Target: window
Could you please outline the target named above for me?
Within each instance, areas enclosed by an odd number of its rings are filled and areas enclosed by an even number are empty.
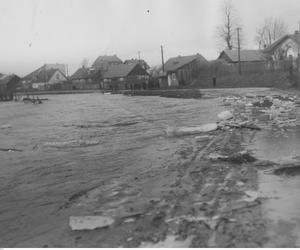
[[[59,80],[60,79],[60,75],[58,74],[56,74],[56,79]]]

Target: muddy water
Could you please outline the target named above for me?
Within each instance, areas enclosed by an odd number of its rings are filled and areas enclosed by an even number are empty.
[[[278,163],[282,163],[284,164],[290,162],[295,162],[300,155],[300,150],[299,152],[300,144],[300,127],[292,127],[285,129],[280,129],[276,128],[263,130],[257,133],[256,137],[252,146],[251,144],[250,146],[254,154],[258,159],[270,161]]]
[[[260,195],[264,198],[263,205],[263,212],[268,221],[267,231],[268,239],[265,243],[265,247],[300,247],[300,198],[299,194],[300,188],[300,175],[286,176],[288,175],[275,175],[272,169],[269,170],[259,171],[259,187]],[[279,164],[287,164],[299,162],[299,158],[300,154],[299,150],[300,146],[300,131],[299,127],[295,127],[283,130],[279,129],[265,130],[257,134],[256,138],[250,148],[258,159],[270,161]]]
[[[24,104],[19,102],[0,103],[0,125],[10,125],[0,130],[0,148],[8,149],[13,148],[21,151],[14,152],[0,151],[0,245],[6,247],[18,245],[22,246],[41,247],[40,242],[46,242],[51,234],[54,239],[58,237],[65,238],[63,232],[68,231],[68,217],[73,214],[68,213],[68,209],[62,209],[71,199],[79,194],[91,189],[112,183],[126,182],[130,186],[129,178],[141,173],[169,165],[167,156],[174,154],[178,150],[180,139],[165,138],[164,133],[167,126],[196,126],[204,123],[215,122],[217,113],[224,110],[216,100],[183,100],[154,97],[127,97],[119,95],[83,94],[80,95],[59,95],[46,96],[50,99],[41,105]],[[145,195],[150,195],[155,188],[150,178],[148,183],[141,183],[144,187]],[[68,241],[64,246],[73,245]]]

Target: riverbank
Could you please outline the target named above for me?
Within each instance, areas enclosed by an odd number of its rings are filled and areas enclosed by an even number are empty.
[[[157,89],[153,90],[149,89],[150,90],[128,90],[120,91],[121,94],[133,96],[155,96],[173,98],[201,98],[201,93],[200,89]]]
[[[102,91],[100,90],[54,90],[52,91],[48,90],[50,91],[35,91],[17,92],[14,94],[17,96],[36,95],[52,95],[69,94],[80,94],[97,93],[102,93]]]

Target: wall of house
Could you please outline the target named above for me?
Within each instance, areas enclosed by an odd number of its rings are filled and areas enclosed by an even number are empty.
[[[292,65],[295,69],[297,67],[298,47],[297,43],[293,40],[291,39],[287,39],[287,40],[275,49],[269,56],[268,64],[269,68],[275,69],[276,70],[281,69],[288,70]]]
[[[177,76],[178,75],[174,72],[175,73],[169,73],[167,76],[168,82],[168,86],[171,87],[175,87],[179,86],[179,82]]]
[[[190,84],[193,80],[197,78],[201,72],[207,68],[208,68],[208,64],[203,62],[199,60],[194,60],[194,61],[184,66],[176,71],[177,82],[171,77],[172,78],[168,78],[169,86],[172,84],[171,86],[176,86],[180,85],[182,86]]]
[[[114,91],[134,89],[148,89],[149,78],[148,76],[144,76],[138,75],[139,76],[132,75],[124,78],[105,79],[103,82],[103,89],[106,90]]]
[[[48,84],[54,84],[63,82],[68,80],[60,71],[56,71],[49,81],[48,80]]]
[[[100,80],[84,79],[75,79],[77,80],[72,80],[72,89],[101,89],[102,87],[101,81]]]
[[[43,82],[41,83],[33,83],[32,86],[33,89],[41,90],[45,90],[45,85],[47,84]]]
[[[45,68],[46,70],[51,69],[58,69],[65,74],[66,74],[66,66],[63,64],[45,64]]]

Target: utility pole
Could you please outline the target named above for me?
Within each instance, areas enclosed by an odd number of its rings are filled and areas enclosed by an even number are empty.
[[[162,69],[164,73],[164,58],[163,51],[163,47],[161,44],[161,51],[162,65]]]
[[[138,51],[138,59],[140,62],[140,57],[141,51]]]
[[[297,44],[298,53],[297,58],[297,88],[300,84],[300,20],[299,22],[299,30],[295,32],[295,33]]]
[[[240,29],[238,26],[237,30],[238,44],[238,70],[240,76],[241,74],[241,64],[240,49],[241,51],[240,44]]]

